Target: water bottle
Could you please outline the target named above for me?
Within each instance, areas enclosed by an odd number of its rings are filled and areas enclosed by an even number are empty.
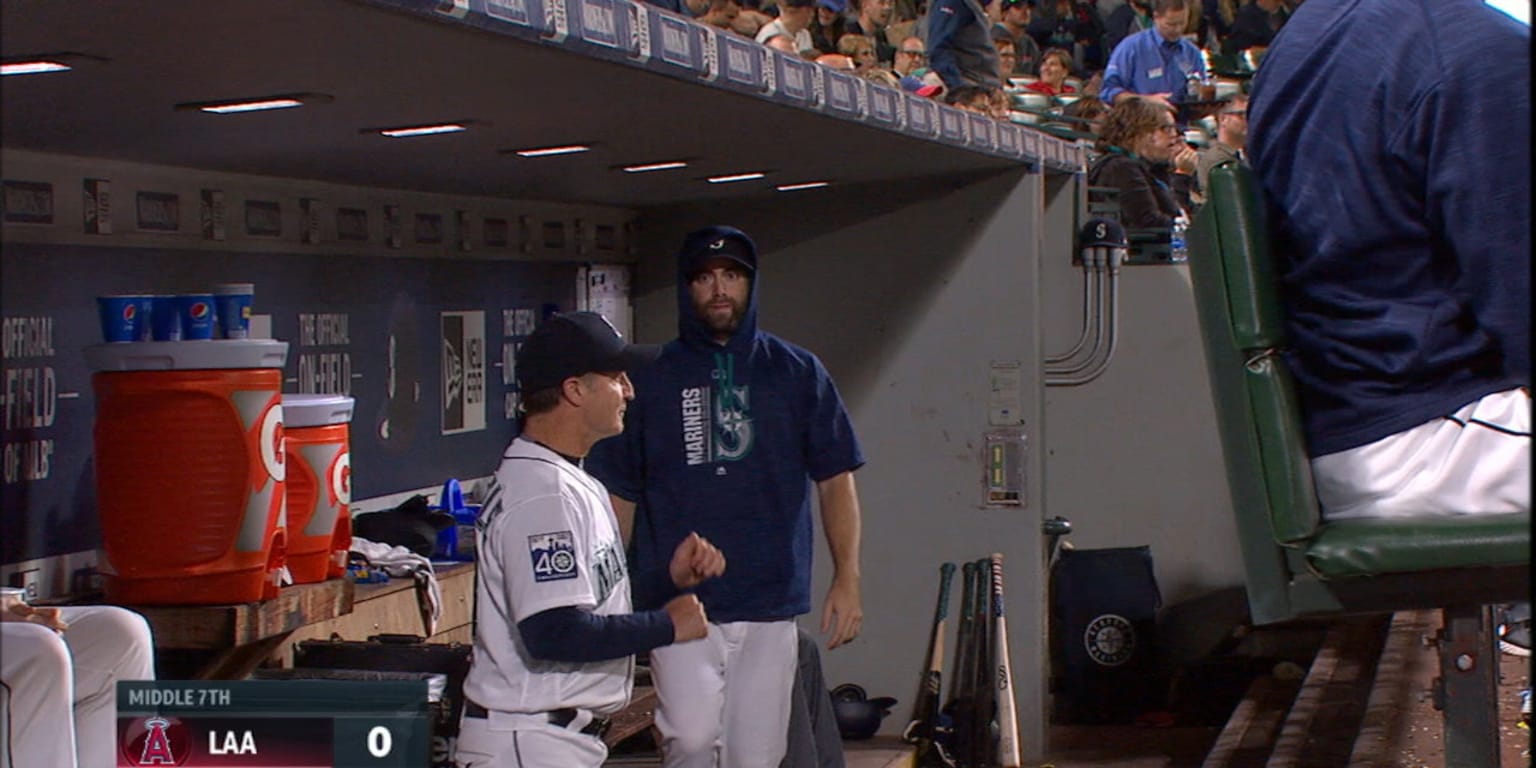
[[[1169,259],[1170,263],[1185,263],[1188,259],[1188,253],[1185,235],[1188,225],[1188,218],[1182,214],[1173,221],[1170,238]]]

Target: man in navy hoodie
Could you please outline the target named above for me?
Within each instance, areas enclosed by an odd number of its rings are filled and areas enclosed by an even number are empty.
[[[1530,29],[1479,0],[1307,0],[1276,36],[1253,83],[1249,110],[1251,163],[1269,202],[1290,338],[1286,359],[1296,383],[1319,502],[1327,518],[1530,512],[1531,112],[1523,97],[1530,85]]]
[[[624,434],[595,445],[586,465],[608,487],[622,529],[632,540],[632,567],[642,569],[666,556],[693,530],[715,543],[732,564],[725,574],[697,589],[711,622],[706,639],[655,650],[651,655],[665,767],[777,768],[784,754],[797,662],[796,617],[809,612],[812,540],[811,496],[814,489],[835,571],[820,622],[831,649],[857,637],[862,617],[859,562],[860,514],[853,472],[865,463],[847,411],[828,372],[814,354],[757,328],[758,259],[754,241],[735,227],[712,226],[688,234],[678,254],[679,338],[667,344],[656,362],[633,376],[636,397],[627,411]],[[644,611],[661,598],[636,591],[633,604]]]

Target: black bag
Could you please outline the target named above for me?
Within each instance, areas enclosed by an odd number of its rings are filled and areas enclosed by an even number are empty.
[[[1056,722],[1083,724],[1129,723],[1141,712],[1162,708],[1166,702],[1166,680],[1155,669],[1155,621],[1161,602],[1148,546],[1089,550],[1063,549],[1051,570],[1051,641]]]
[[[456,523],[453,516],[431,507],[426,496],[416,495],[390,510],[358,515],[353,517],[353,534],[361,538],[394,546],[401,546],[423,557],[431,558],[436,548],[438,532]]]
[[[323,640],[302,641],[295,646],[294,663],[295,668],[345,669],[440,673],[447,676],[447,684],[437,721],[432,724],[432,767],[437,768],[454,768],[454,750],[463,703],[463,684],[469,670],[472,646],[458,643],[427,643],[423,637],[412,635],[383,634],[369,637],[367,641]]]

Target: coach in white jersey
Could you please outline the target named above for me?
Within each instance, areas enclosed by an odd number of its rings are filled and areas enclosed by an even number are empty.
[[[575,312],[550,316],[526,341],[516,356],[516,375],[523,397],[523,429],[506,450],[478,521],[478,581],[473,663],[464,686],[465,706],[455,755],[460,768],[598,768],[608,755],[601,736],[607,717],[629,702],[634,654],[706,636],[707,616],[693,593],[674,596],[659,610],[632,614],[629,577],[618,526],[605,488],[582,468],[582,459],[595,441],[622,432],[625,407],[634,394],[627,373],[655,358],[657,348],[628,345],[598,313]],[[650,589],[686,590],[724,572],[725,560],[717,548],[695,534],[677,546],[668,568],[634,576]]]

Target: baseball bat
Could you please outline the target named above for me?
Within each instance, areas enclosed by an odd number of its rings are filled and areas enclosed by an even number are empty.
[[[927,650],[925,667],[920,677],[918,690],[914,700],[911,719],[902,735],[904,742],[921,744],[933,738],[939,712],[944,656],[944,643],[950,587],[956,567],[954,563],[946,562],[940,566],[940,585]]]
[[[955,564],[948,562],[938,567],[938,601],[934,608],[934,623],[928,634],[928,663],[917,681],[917,694],[912,701],[912,719],[901,734],[903,742],[916,743],[918,765],[935,766],[953,766],[954,762],[935,739],[938,735],[938,699],[943,690],[943,672],[945,668],[945,627],[949,614],[949,586],[954,579]]]
[[[991,590],[994,630],[992,662],[995,676],[996,718],[998,732],[997,761],[999,768],[1021,768],[1016,699],[1014,693],[1004,605],[1002,553],[992,553],[991,558]]]
[[[949,727],[943,741],[949,755],[953,757],[962,765],[969,765],[967,759],[970,737],[970,719],[968,715],[974,695],[975,674],[972,668],[973,654],[975,583],[975,563],[967,562],[962,565],[962,592],[955,655],[955,676],[951,683],[950,694],[943,712],[949,716]]]
[[[995,763],[995,740],[993,732],[994,708],[991,655],[990,586],[990,560],[986,557],[976,561],[975,577],[976,581],[975,626],[973,650],[974,658],[972,668],[975,679],[973,686],[974,696],[971,710],[970,765],[974,768],[991,768]]]

